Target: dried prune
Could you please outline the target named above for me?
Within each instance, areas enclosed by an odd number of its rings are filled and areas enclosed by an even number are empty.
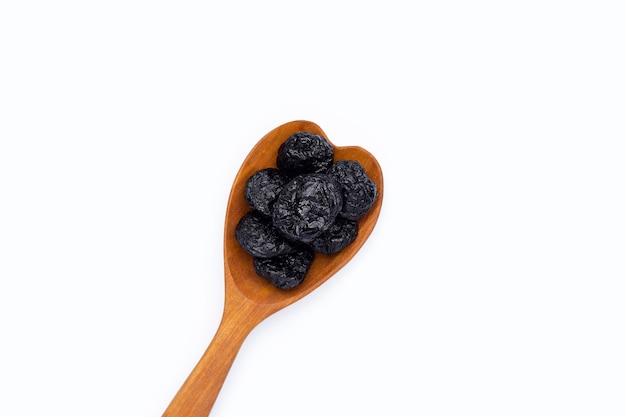
[[[270,258],[263,258],[255,257],[253,260],[253,265],[256,273],[260,276],[266,279],[274,286],[281,289],[290,289],[300,284],[304,279],[309,269],[314,258],[314,252],[303,244],[287,254]]]
[[[267,216],[271,216],[272,207],[284,185],[289,181],[289,177],[282,173],[277,168],[267,168],[257,171],[249,177],[246,183],[244,194],[245,199],[250,207],[262,213]]]
[[[277,164],[278,168],[290,176],[294,176],[302,174],[323,172],[331,167],[334,159],[334,152],[333,148],[325,138],[319,135],[309,132],[296,132],[283,142],[279,148],[277,158]]]
[[[342,207],[342,197],[341,188],[330,174],[307,174],[298,176],[284,186],[278,198],[274,204],[273,213],[273,225],[289,239],[308,243],[331,226]]]
[[[354,220],[358,219],[371,209],[377,197],[377,188],[375,182],[369,178],[364,168],[358,161],[348,160],[340,160],[335,163],[329,171],[343,188],[343,204],[340,215],[348,219]]]
[[[293,249],[293,245],[282,235],[278,231],[272,224],[271,219],[256,211],[250,211],[242,217],[236,227],[235,232],[236,239],[240,245],[245,251],[254,256],[266,258],[285,254],[289,252]]]
[[[309,244],[315,251],[326,254],[330,254],[338,252],[347,246],[355,240],[358,234],[358,224],[353,220],[346,219],[342,217],[338,216],[333,224],[325,231],[320,235],[311,241]]]
[[[236,228],[236,238],[243,249],[251,255],[256,273],[281,289],[293,288],[303,281],[313,261],[316,252],[331,255],[344,249],[354,241],[358,234],[358,219],[371,209],[378,195],[376,183],[370,179],[362,165],[358,161],[348,160],[334,161],[334,148],[324,137],[310,132],[301,131],[289,136],[279,147],[276,159],[277,168],[260,169],[249,177],[245,185],[244,198],[252,210],[242,217]]]

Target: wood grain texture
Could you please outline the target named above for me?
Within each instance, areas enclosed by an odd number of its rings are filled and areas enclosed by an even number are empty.
[[[211,343],[164,413],[162,417],[204,417],[208,416],[236,356],[248,333],[265,318],[300,299],[325,282],[347,263],[360,249],[372,232],[380,213],[383,197],[383,180],[382,171],[376,159],[365,149],[355,146],[338,147],[333,145],[336,160],[356,160],[364,167],[368,175],[377,184],[378,196],[373,208],[358,221],[359,232],[355,241],[338,253],[330,255],[317,254],[304,282],[291,290],[279,290],[255,274],[252,263],[252,257],[241,248],[235,238],[235,228],[242,216],[250,210],[244,198],[245,181],[257,170],[276,166],[276,157],[279,146],[292,134],[298,131],[313,132],[329,139],[319,126],[312,122],[300,120],[281,125],[264,136],[251,151],[243,163],[234,181],[229,198],[225,221],[224,249],[225,300],[222,320]]]

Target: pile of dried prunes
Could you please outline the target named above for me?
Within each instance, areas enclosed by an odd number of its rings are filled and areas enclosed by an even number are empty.
[[[240,246],[253,257],[253,265],[256,273],[279,289],[290,289],[300,284],[304,279],[317,253],[328,255],[338,252],[354,241],[358,233],[357,220],[372,208],[378,193],[375,182],[369,178],[361,164],[353,160],[334,161],[334,148],[324,137],[310,132],[296,132],[287,138],[278,149],[276,163],[277,167],[258,170],[247,179],[244,196],[251,210],[242,217],[236,227],[236,238]]]

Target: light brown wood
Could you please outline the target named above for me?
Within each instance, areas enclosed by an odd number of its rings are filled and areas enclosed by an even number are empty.
[[[244,198],[245,181],[257,170],[276,166],[277,147],[293,133],[300,131],[309,131],[328,138],[317,124],[307,121],[294,121],[279,126],[263,137],[251,151],[243,163],[234,181],[229,198],[225,222],[224,249],[225,300],[222,320],[212,341],[198,363],[171,402],[162,417],[207,417],[214,403],[241,345],[251,330],[267,317],[300,299],[325,282],[348,262],[363,245],[372,232],[381,210],[383,195],[383,178],[381,169],[375,158],[365,149],[355,146],[338,147],[334,145],[335,160],[358,160],[377,186],[379,194],[373,208],[358,221],[360,231],[355,241],[338,253],[331,255],[316,254],[315,259],[303,283],[290,290],[279,290],[254,273],[251,256],[240,247],[235,238],[235,228],[239,220],[249,209]]]

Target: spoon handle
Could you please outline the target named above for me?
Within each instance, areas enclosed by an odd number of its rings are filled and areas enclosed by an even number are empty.
[[[225,313],[213,339],[196,366],[192,371],[173,399],[164,413],[162,417],[208,417],[228,373],[243,342],[254,326],[235,314],[229,314]]]

